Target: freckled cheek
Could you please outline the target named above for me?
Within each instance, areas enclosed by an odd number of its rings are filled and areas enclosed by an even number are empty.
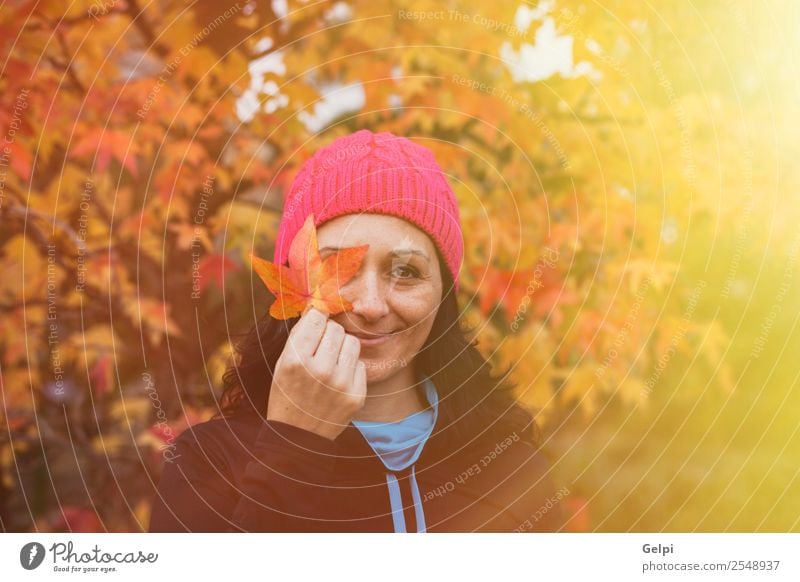
[[[410,343],[421,343],[427,338],[438,308],[438,303],[431,297],[426,295],[409,296],[395,302],[393,306],[394,311],[402,318],[404,326],[403,332],[397,338]]]
[[[411,293],[413,292],[395,294],[390,300],[393,310],[411,325],[420,323],[427,317],[435,314],[439,305],[433,292],[426,291],[425,292]]]

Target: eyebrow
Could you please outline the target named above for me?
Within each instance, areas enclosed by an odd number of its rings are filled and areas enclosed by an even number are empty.
[[[424,252],[420,250],[414,249],[396,249],[389,254],[392,256],[399,257],[399,256],[411,254],[420,256],[426,260],[426,261],[430,262],[428,255]],[[326,246],[319,249],[320,254],[325,251],[329,250],[338,251],[344,249],[340,247],[330,246]]]

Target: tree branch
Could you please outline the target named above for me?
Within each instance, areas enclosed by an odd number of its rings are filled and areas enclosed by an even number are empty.
[[[163,59],[169,55],[169,50],[161,44],[157,42],[155,34],[150,24],[146,19],[144,13],[141,9],[137,0],[127,0],[127,12],[137,30],[141,33],[149,47],[147,48],[152,48],[157,55]]]
[[[63,25],[70,26],[79,25],[92,20],[99,24],[100,19],[112,16],[126,14],[125,8],[110,8],[103,13],[93,14],[88,11],[84,14],[78,16],[68,17],[62,17],[58,22],[54,22],[46,20],[28,21],[23,25],[23,30],[30,31],[43,30],[41,29],[52,30]]]
[[[46,214],[25,206],[9,206],[6,210],[9,214],[18,216],[26,220],[29,215],[34,217],[51,223],[62,231],[69,238],[76,248],[80,248],[82,244],[77,234],[69,225],[52,215]]]
[[[79,90],[84,95],[88,94],[85,86],[78,77],[72,65],[72,60],[74,56],[70,52],[65,39],[63,33],[59,28],[55,29],[57,41],[62,50],[63,55],[67,60],[67,62],[62,64],[52,59],[50,60],[57,66],[61,65],[72,82]]]

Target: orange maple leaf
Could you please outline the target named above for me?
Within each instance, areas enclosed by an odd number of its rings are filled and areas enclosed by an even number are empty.
[[[339,250],[322,261],[319,253],[315,223],[312,214],[307,217],[303,227],[299,230],[291,244],[289,252],[289,266],[273,264],[250,253],[253,268],[268,288],[276,297],[269,310],[270,315],[277,319],[287,319],[301,315],[308,305],[331,314],[335,314],[352,309],[352,304],[339,295],[339,288],[353,278],[360,268],[361,263],[369,245],[363,245]]]

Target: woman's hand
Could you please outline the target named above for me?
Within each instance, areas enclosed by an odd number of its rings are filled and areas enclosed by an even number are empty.
[[[277,361],[272,381],[268,403],[267,420],[278,421],[299,427],[333,440],[343,431],[355,415],[364,406],[366,395],[366,367],[359,359],[361,346],[357,337],[346,334],[341,325],[328,319],[328,314],[315,308],[310,308],[292,329],[283,351]]]

